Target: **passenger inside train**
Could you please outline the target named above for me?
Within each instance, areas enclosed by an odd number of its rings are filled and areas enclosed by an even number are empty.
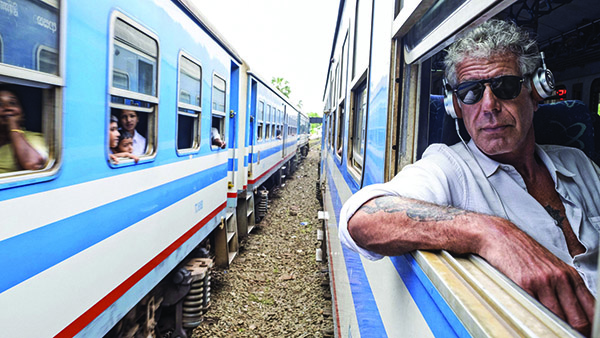
[[[458,133],[458,119],[462,120],[471,139],[467,143],[463,140],[453,145],[431,144],[416,163],[406,167],[388,183],[367,186],[347,200],[340,214],[340,238],[345,245],[371,259],[404,254],[414,250],[446,250],[458,254],[474,253],[482,257],[581,333],[589,336],[593,317],[597,278],[598,234],[597,225],[600,212],[600,169],[578,148],[536,144],[533,120],[540,101],[552,93],[553,79],[543,64],[537,44],[524,29],[506,21],[489,20],[450,45],[445,61],[446,95],[446,110],[454,119]]]
[[[38,170],[43,169],[48,157],[48,151],[43,134],[26,130],[24,126],[25,113],[21,103],[22,101],[19,96],[19,88],[16,86],[4,85],[0,85],[0,173],[4,173],[22,170]]]
[[[221,136],[221,132],[220,131],[222,127],[222,118],[217,117],[213,117],[212,119],[211,136],[211,145],[215,147],[217,147],[223,149],[226,147],[226,143]]]
[[[118,128],[118,119],[112,114],[109,129],[109,146],[110,150],[109,157],[110,160],[117,164],[119,163],[119,158],[129,158],[133,159],[136,164],[139,160],[138,157],[132,154],[133,148],[133,139],[132,135],[128,132],[124,130],[120,132]]]
[[[141,155],[145,154],[147,145],[146,138],[137,131],[136,128],[139,122],[139,117],[137,112],[132,110],[120,110],[119,114],[120,118],[119,117],[120,123],[122,128],[133,135],[133,155]]]

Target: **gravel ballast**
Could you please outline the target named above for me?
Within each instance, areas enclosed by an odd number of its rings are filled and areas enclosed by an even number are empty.
[[[326,262],[316,262],[316,250],[321,244],[317,239],[317,228],[321,228],[317,215],[321,208],[316,196],[316,182],[318,178],[319,143],[311,144],[311,150],[295,172],[285,182],[285,186],[269,197],[269,211],[265,217],[241,243],[238,255],[227,269],[213,269],[211,292],[212,303],[201,324],[192,332],[194,337],[333,337],[333,326],[331,312],[331,301]]]

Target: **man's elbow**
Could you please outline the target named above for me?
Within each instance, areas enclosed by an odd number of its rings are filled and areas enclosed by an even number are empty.
[[[356,244],[362,248],[373,251],[373,248],[370,242],[369,237],[370,232],[369,230],[370,226],[368,221],[359,211],[352,216],[348,221],[348,232]]]

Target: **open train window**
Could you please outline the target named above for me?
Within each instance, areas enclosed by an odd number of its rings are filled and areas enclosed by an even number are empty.
[[[263,136],[264,122],[264,113],[265,105],[264,101],[259,101],[258,106],[258,111],[257,118],[258,122],[257,129],[257,139],[258,141],[262,140]]]
[[[336,155],[341,158],[343,149],[343,144],[344,122],[344,102],[342,101],[339,106],[337,111],[338,115],[337,120],[337,132],[336,139],[335,143]],[[301,127],[305,127],[303,123]]]
[[[273,122],[271,126],[271,137],[274,138],[276,137],[275,131],[275,127],[277,123],[277,111],[275,107],[273,107],[273,116],[272,120]]]
[[[213,77],[212,104],[212,119],[211,128],[215,128],[220,137],[222,141],[226,141],[225,126],[226,92],[226,81],[222,78],[215,74]],[[214,148],[219,148],[212,145],[212,140],[210,145]]]
[[[352,103],[350,120],[349,135],[348,160],[351,168],[354,172],[354,174],[361,174],[363,167],[363,159],[366,128],[366,118],[367,88],[366,81],[362,81],[353,92],[352,99]],[[356,175],[355,178],[359,178]]]
[[[156,153],[157,136],[158,104],[159,100],[158,89],[158,65],[159,53],[158,38],[142,26],[115,11],[112,22],[111,66],[110,87],[110,114],[118,119],[121,135],[131,134],[133,138],[133,154],[140,157],[141,161],[153,159]],[[134,164],[132,159],[119,160],[119,165]],[[109,147],[108,153],[120,152]]]
[[[200,139],[201,91],[201,82],[202,74],[199,62],[192,61],[191,57],[187,56],[182,53],[179,59],[179,92],[177,118],[177,148],[179,153],[193,151],[199,149]]]
[[[46,1],[21,0],[17,2],[4,2],[0,9],[0,104],[12,110],[9,117],[0,119],[0,189],[52,179],[58,171],[61,157],[61,87],[65,84],[59,66],[62,55],[58,53],[60,49],[60,1]],[[25,161],[26,154],[33,155],[33,161]],[[15,143],[25,144],[16,148]]]
[[[270,104],[267,104],[266,114],[265,121],[265,139],[269,139],[270,137],[270,131],[271,113],[272,109]]]

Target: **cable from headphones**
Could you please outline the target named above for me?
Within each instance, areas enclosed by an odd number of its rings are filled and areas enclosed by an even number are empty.
[[[487,177],[484,170],[483,169],[479,163],[477,159],[465,142],[460,133],[458,121],[459,120],[455,118],[454,120],[457,134],[462,144],[471,156],[479,168],[482,173],[484,178],[486,178],[486,179],[492,190],[501,204],[505,219],[510,220],[504,204],[499,194],[494,186]]]

